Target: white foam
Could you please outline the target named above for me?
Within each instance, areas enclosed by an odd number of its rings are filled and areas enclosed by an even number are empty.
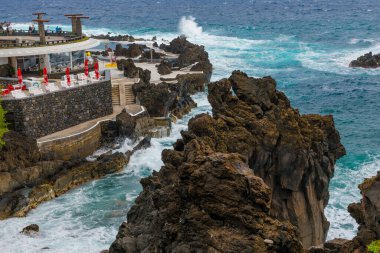
[[[178,25],[178,29],[179,33],[190,37],[193,37],[201,35],[203,31],[202,27],[197,24],[194,17],[190,16],[186,17],[187,16],[183,16],[180,20],[179,24]]]
[[[368,178],[374,176],[379,169],[380,171],[380,157],[374,157],[373,161],[362,165],[354,170],[337,166],[336,167],[335,174],[330,184],[330,200],[328,205],[325,210],[325,214],[330,223],[330,227],[327,239],[342,238],[351,239],[356,235],[357,229],[356,221],[351,217],[347,210],[348,205],[352,203],[359,202],[361,198],[360,192],[358,188],[358,185],[363,182],[364,178]]]

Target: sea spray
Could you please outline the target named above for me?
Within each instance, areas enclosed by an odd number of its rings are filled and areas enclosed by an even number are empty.
[[[183,16],[180,20],[179,24],[178,25],[178,29],[179,33],[185,35],[189,37],[196,37],[202,34],[203,30],[203,28],[197,24],[194,17],[192,16],[187,16],[189,17]]]

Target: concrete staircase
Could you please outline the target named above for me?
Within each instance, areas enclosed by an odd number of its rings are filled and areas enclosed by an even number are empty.
[[[125,78],[114,78],[116,79],[112,79],[112,99],[113,105],[119,105],[123,106],[133,104],[135,104],[135,97],[133,93],[132,87],[134,83],[132,80],[129,80]]]

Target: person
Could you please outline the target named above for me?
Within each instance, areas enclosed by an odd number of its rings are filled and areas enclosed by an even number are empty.
[[[36,32],[34,24],[32,26],[32,34],[36,33]]]
[[[56,26],[55,31],[56,34],[60,33],[59,32],[59,28],[60,27]]]
[[[30,36],[32,32],[32,28],[29,24],[28,33]]]

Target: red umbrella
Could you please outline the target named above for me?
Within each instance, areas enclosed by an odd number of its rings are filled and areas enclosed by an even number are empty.
[[[96,61],[94,65],[95,72],[96,78],[97,79],[99,79],[99,68],[98,61]]]
[[[48,75],[46,67],[45,66],[43,70],[44,82],[46,84],[48,84]]]
[[[22,81],[23,81],[22,75],[20,67],[18,67],[17,75],[18,79],[18,83],[21,85],[22,85]]]
[[[88,59],[85,59],[84,65],[85,67],[85,75],[88,76],[89,72],[88,63]]]
[[[70,86],[71,81],[70,78],[70,69],[68,66],[66,69],[66,77],[68,86]]]

